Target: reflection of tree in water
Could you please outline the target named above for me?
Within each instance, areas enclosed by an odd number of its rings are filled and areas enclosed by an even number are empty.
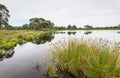
[[[92,33],[91,31],[87,31],[83,33],[86,35],[88,35]]]
[[[0,61],[4,60],[6,58],[11,58],[12,57],[14,53],[14,49],[10,49],[9,51],[4,51],[0,56]]]
[[[56,32],[53,34],[65,34],[67,32]]]
[[[120,31],[116,32],[119,34],[120,34]]]
[[[48,33],[48,34],[38,37],[32,41],[33,43],[38,44],[43,44],[47,42],[50,42],[54,37],[55,36],[51,33]]]
[[[55,36],[51,33],[44,35],[37,38],[32,41],[33,43],[38,44],[42,44],[46,42],[50,42],[54,37]],[[6,58],[11,58],[13,56],[14,52],[14,48],[10,49],[6,51],[3,51],[1,55],[0,53],[0,61],[2,61]]]
[[[75,32],[67,32],[69,36],[70,35],[75,35],[77,33]]]

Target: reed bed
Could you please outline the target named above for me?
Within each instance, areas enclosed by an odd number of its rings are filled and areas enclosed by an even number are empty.
[[[50,66],[48,67],[51,67],[51,71],[47,73],[51,73],[54,69],[53,77],[56,73],[54,72],[56,71],[58,76],[62,76],[62,78],[120,78],[120,55],[119,57],[120,51],[120,43],[110,44],[111,43],[105,40],[86,40],[82,39],[78,40],[72,39],[74,40],[69,40],[69,42],[68,43],[64,42],[59,42],[59,43],[54,45],[54,46],[52,54],[52,58],[54,62],[53,66],[55,67]],[[51,74],[50,75],[51,77]]]

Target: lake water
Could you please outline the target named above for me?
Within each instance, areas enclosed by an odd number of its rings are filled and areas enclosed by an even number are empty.
[[[44,72],[46,65],[46,59],[48,55],[51,51],[50,50],[51,44],[53,44],[59,41],[67,41],[67,40],[72,38],[77,39],[83,38],[86,39],[100,39],[100,38],[108,40],[112,42],[120,42],[120,30],[78,30],[80,31],[76,30],[75,31],[71,30],[72,31],[59,31],[55,33],[49,34],[49,35],[39,39],[35,40],[36,41],[26,43],[22,45],[18,45],[9,51],[5,51],[3,57],[0,58],[0,78],[46,78],[45,71]]]

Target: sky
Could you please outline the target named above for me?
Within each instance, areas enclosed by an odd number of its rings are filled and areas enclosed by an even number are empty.
[[[73,25],[77,25],[77,27],[82,27],[85,25],[91,25],[94,27],[102,26],[100,27],[109,26],[115,26],[119,24],[120,24],[120,0],[0,0],[0,3],[5,5],[8,9],[10,12],[9,24],[16,26],[18,26],[22,25],[26,23],[29,23],[29,19],[31,18],[38,17],[46,18],[44,19],[51,20],[57,26],[66,26],[70,24]]]

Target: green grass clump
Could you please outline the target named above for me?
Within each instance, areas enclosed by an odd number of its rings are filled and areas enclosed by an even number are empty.
[[[2,49],[0,49],[0,56],[2,53]]]
[[[25,42],[23,39],[19,38],[18,41],[19,45],[20,44],[26,43]]]
[[[47,74],[51,77],[54,78],[58,76],[56,70],[56,69],[53,65],[49,64],[48,63],[46,70]]]
[[[7,50],[11,49],[15,44],[16,43],[11,42],[13,43],[7,42],[9,43],[4,43],[3,46],[4,49]]]
[[[3,49],[8,50],[15,46],[16,46],[17,42],[18,44],[18,39],[13,37],[14,38],[8,39],[6,39],[6,38],[2,40],[1,44],[2,46],[2,48],[5,48]]]
[[[40,36],[44,34],[44,32],[39,32],[35,34],[34,33],[34,38],[40,37]]]
[[[0,49],[0,59],[2,56],[2,49]]]
[[[86,41],[82,40],[78,41],[72,40],[71,42],[70,40],[68,44],[57,45],[54,47],[53,58],[57,64],[57,68],[58,72],[63,74],[67,77],[72,78],[83,78],[87,77],[88,78],[120,78],[120,61],[119,57],[120,49],[115,47],[110,47],[109,43],[108,43],[105,41],[102,43],[95,41]],[[61,44],[60,42],[59,44]]]
[[[25,38],[26,41],[32,41],[34,37],[33,35],[26,35]]]

